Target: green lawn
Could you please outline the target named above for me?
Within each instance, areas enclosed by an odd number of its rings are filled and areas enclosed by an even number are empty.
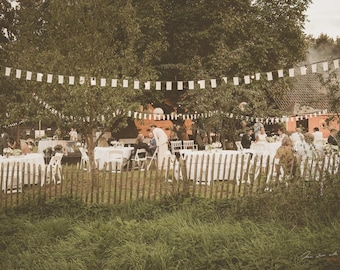
[[[139,201],[113,206],[87,205],[79,201],[67,199],[61,199],[47,203],[43,202],[1,210],[0,215],[0,269],[178,269],[328,269],[340,269],[340,236],[339,189],[336,185],[332,192],[322,195],[311,192],[306,196],[298,190],[270,192],[254,197],[215,201],[199,198],[185,198],[179,195],[163,198],[159,201]]]

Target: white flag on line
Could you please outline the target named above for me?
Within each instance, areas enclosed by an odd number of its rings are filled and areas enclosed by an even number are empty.
[[[166,84],[166,90],[172,90],[172,82],[171,81],[167,81]]]
[[[64,76],[62,75],[58,75],[58,82],[59,84],[63,84],[64,82]]]
[[[85,82],[85,77],[84,76],[80,76],[79,81],[79,82],[82,86]]]
[[[177,90],[183,90],[183,81],[178,81],[177,84]]]
[[[20,79],[21,77],[22,71],[20,69],[16,69],[16,78]]]
[[[6,67],[5,70],[5,76],[10,76],[11,70],[11,68],[10,67]]]
[[[160,81],[156,81],[156,85],[155,89],[157,90],[161,90],[161,82]]]
[[[91,77],[90,80],[90,84],[91,86],[95,86],[96,84],[96,78],[95,77]]]
[[[47,83],[52,83],[53,77],[53,75],[51,74],[47,74]]]
[[[106,85],[106,78],[101,78],[100,82],[100,86],[103,87],[107,86]]]
[[[138,90],[140,86],[140,85],[139,81],[134,81],[134,89]]]
[[[41,73],[37,73],[37,80],[38,82],[42,82],[43,74]]]
[[[294,68],[290,68],[289,71],[289,77],[294,77]]]
[[[278,77],[280,78],[284,77],[284,74],[283,69],[279,69],[281,70],[278,70]]]
[[[233,81],[234,85],[239,85],[239,77],[233,77]]]
[[[216,79],[211,79],[211,86],[212,88],[216,88],[217,84],[216,83]]]
[[[27,71],[26,76],[26,80],[31,80],[32,78],[32,72],[31,71]]]
[[[245,77],[244,75],[244,80],[245,84],[250,84],[250,77],[251,76],[247,75]]]
[[[148,81],[144,83],[145,87],[146,90],[150,90],[151,83],[152,82]]]
[[[73,76],[69,76],[69,85],[74,85],[75,81],[75,77]]]
[[[112,87],[117,87],[117,79],[112,79],[111,84]]]
[[[128,87],[128,80],[123,80],[123,87],[126,88]]]
[[[272,72],[267,72],[267,77],[268,81],[272,81],[273,79],[273,77]]]
[[[189,90],[193,90],[194,88],[194,81],[188,81],[188,86]]]
[[[200,85],[200,89],[204,89],[205,87],[205,80],[199,80],[198,83]]]

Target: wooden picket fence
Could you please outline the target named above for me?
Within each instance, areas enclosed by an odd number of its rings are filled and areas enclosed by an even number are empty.
[[[120,204],[137,200],[159,200],[165,196],[174,196],[181,195],[191,197],[202,197],[214,200],[226,198],[253,196],[275,190],[278,186],[287,190],[292,186],[298,186],[304,189],[308,189],[313,185],[317,186],[321,194],[325,188],[324,182],[328,177],[339,181],[340,175],[338,168],[340,158],[337,154],[325,156],[322,160],[306,160],[299,167],[298,172],[289,175],[283,174],[277,175],[273,161],[262,156],[247,156],[241,154],[230,161],[222,160],[217,155],[212,163],[209,156],[202,160],[186,159],[174,156],[164,163],[162,169],[158,169],[155,164],[148,169],[144,166],[138,166],[133,162],[132,169],[112,170],[111,164],[105,165],[103,170],[86,170],[78,165],[61,165],[61,175],[52,175],[51,170],[49,175],[41,172],[49,168],[34,168],[19,166],[10,168],[3,165],[0,169],[1,188],[0,197],[0,209],[17,205],[32,204],[43,201],[54,200],[63,197],[79,199],[90,204]]]

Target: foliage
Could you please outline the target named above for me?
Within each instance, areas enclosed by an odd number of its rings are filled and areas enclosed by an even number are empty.
[[[0,267],[8,269],[175,269],[334,269],[339,266],[339,214],[335,203],[338,199],[328,195],[317,197],[312,192],[307,196],[301,196],[301,191],[294,190],[288,194],[278,192],[250,198],[239,198],[214,202],[205,199],[176,197],[166,197],[160,202],[141,201],[117,206],[109,206],[87,205],[75,200],[66,199],[56,200],[47,204],[43,202],[37,204],[3,210],[0,214],[2,229],[0,234],[1,238]]]

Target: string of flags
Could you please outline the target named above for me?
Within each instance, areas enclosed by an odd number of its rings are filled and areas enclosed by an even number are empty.
[[[318,62],[294,68],[289,68],[288,70],[280,69],[275,71],[263,72],[256,72],[253,74],[241,76],[235,76],[231,78],[226,77],[196,80],[180,81],[144,81],[127,79],[107,78],[99,78],[92,76],[88,77],[84,76],[61,75],[61,74],[56,75],[51,73],[45,74],[41,72],[36,72],[5,66],[0,66],[6,77],[14,77],[17,79],[25,79],[26,81],[30,81],[34,80],[38,82],[45,82],[49,84],[56,83],[62,85],[68,85],[72,86],[77,84],[81,85],[85,85],[116,88],[119,87],[127,88],[131,87],[135,89],[149,90],[154,89],[158,91],[163,90],[172,90],[177,89],[179,92],[185,89],[192,90],[199,88],[200,89],[206,89],[207,86],[213,89],[220,85],[229,83],[230,79],[233,85],[237,86],[241,84],[251,84],[254,80],[257,81],[264,79],[271,81],[275,78],[294,77],[298,75],[302,76],[311,73],[327,72],[330,70],[339,68],[339,59],[334,59],[334,60]]]
[[[233,118],[253,122],[262,122],[266,124],[271,124],[286,123],[291,121],[295,122],[299,120],[307,119],[327,114],[327,110],[324,110],[300,116],[295,116],[289,117],[285,116],[279,117],[258,117],[252,116],[234,115],[236,114],[220,111],[210,111],[202,113],[180,114],[175,113],[167,114],[162,114],[146,112],[130,111],[125,112],[117,110],[111,114],[113,118],[120,115],[124,115],[131,118],[139,120],[176,120],[180,119],[185,120],[196,120],[202,118],[207,118],[211,117],[215,115],[221,115],[222,117]],[[95,118],[91,119],[89,116],[85,117],[80,117],[66,116],[62,113],[58,111],[34,94],[33,97],[34,99],[53,114],[67,121],[76,121],[74,120],[85,122],[98,121],[98,122],[107,120],[104,115],[99,115]]]

